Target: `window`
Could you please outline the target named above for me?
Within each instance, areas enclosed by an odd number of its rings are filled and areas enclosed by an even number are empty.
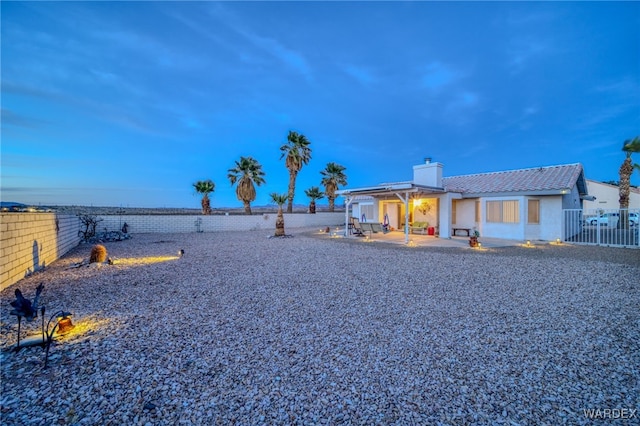
[[[540,222],[540,201],[538,200],[528,200],[528,223],[531,224],[539,224]]]
[[[502,223],[519,223],[519,202],[516,200],[506,200],[504,201],[487,201],[486,205],[487,211],[487,222]]]
[[[452,220],[452,224],[457,224],[457,200],[452,200],[452,215],[451,213]]]
[[[480,208],[480,202],[481,201],[477,200],[475,202],[475,222],[478,223],[481,221]]]

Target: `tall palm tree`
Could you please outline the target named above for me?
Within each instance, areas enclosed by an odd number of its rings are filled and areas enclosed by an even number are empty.
[[[228,178],[232,185],[238,182],[236,193],[237,199],[244,203],[245,214],[252,215],[250,204],[256,197],[256,191],[255,186],[259,186],[265,182],[264,176],[265,174],[259,162],[251,157],[241,157],[239,161],[235,161],[235,167],[228,170]]]
[[[271,200],[279,206],[276,220],[275,231],[275,237],[285,236],[285,226],[282,206],[286,202],[288,198],[288,194],[284,194],[270,193]]]
[[[295,182],[298,173],[304,165],[308,164],[311,157],[310,141],[303,135],[293,131],[290,131],[287,138],[287,143],[281,146],[280,150],[282,153],[280,158],[286,157],[285,164],[289,172],[288,202],[287,211],[288,213],[292,213],[293,203],[295,192]]]
[[[201,207],[202,205],[202,215],[210,215],[211,213],[210,201],[208,195],[208,194],[214,192],[215,188],[215,183],[211,180],[206,180],[202,181],[198,181],[192,184],[197,194],[202,194]]]
[[[309,213],[314,214],[316,213],[316,200],[324,197],[324,193],[316,186],[313,186],[306,190],[305,189],[305,194],[310,198],[309,211]]]
[[[320,172],[322,176],[321,184],[324,185],[326,195],[329,201],[329,211],[334,212],[334,204],[336,196],[335,193],[339,188],[340,185],[344,186],[347,185],[347,177],[344,173],[345,167],[336,163],[331,162],[327,164],[325,169]]]
[[[632,153],[640,153],[640,136],[636,136],[635,138],[624,141],[622,150],[627,155],[619,170],[619,175],[620,179],[619,186],[619,201],[621,212],[620,219],[618,222],[618,227],[626,229],[628,228],[628,211],[629,205],[630,179],[634,170],[638,165],[633,163],[631,157]]]

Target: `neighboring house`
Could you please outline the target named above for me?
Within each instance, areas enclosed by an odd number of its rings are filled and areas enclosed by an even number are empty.
[[[353,216],[360,218],[364,209],[368,221],[383,222],[386,215],[392,228],[404,231],[408,242],[409,226],[412,222],[427,222],[441,238],[450,238],[457,227],[479,232],[480,236],[521,240],[554,240],[562,236],[563,209],[582,209],[584,199],[589,199],[587,185],[581,164],[573,164],[449,177],[442,177],[443,164],[427,160],[425,164],[413,166],[414,180],[406,182],[385,183],[374,186],[341,190],[337,193],[345,197],[346,217]]]
[[[588,179],[587,180],[588,193],[596,199],[593,201],[584,201],[584,208],[589,210],[596,209],[610,210],[612,209],[620,209],[619,200],[619,188],[618,186]],[[640,209],[640,189],[632,187],[630,188],[629,203],[629,209]]]

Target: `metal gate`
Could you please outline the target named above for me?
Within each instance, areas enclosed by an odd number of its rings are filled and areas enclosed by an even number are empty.
[[[576,209],[564,209],[563,214],[563,241],[572,243],[632,248],[640,248],[640,242],[639,233],[640,225],[639,221],[640,209],[594,209],[590,210]]]

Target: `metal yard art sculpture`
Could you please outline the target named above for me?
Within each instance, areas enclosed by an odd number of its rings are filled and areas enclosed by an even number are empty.
[[[15,289],[16,300],[9,302],[13,308],[9,313],[18,317],[18,330],[17,343],[15,349],[16,352],[24,347],[33,346],[41,346],[45,352],[45,361],[44,368],[48,367],[48,359],[50,347],[53,341],[56,330],[63,332],[70,330],[73,326],[70,319],[71,313],[61,310],[54,313],[50,318],[45,326],[45,318],[46,306],[38,306],[39,298],[45,286],[41,283],[36,289],[36,293],[33,301],[25,298],[19,289]],[[22,317],[30,322],[37,318],[39,310],[42,322],[41,320],[41,331],[42,339],[32,339],[26,344],[21,345],[21,329]],[[53,322],[53,328],[50,327]]]

